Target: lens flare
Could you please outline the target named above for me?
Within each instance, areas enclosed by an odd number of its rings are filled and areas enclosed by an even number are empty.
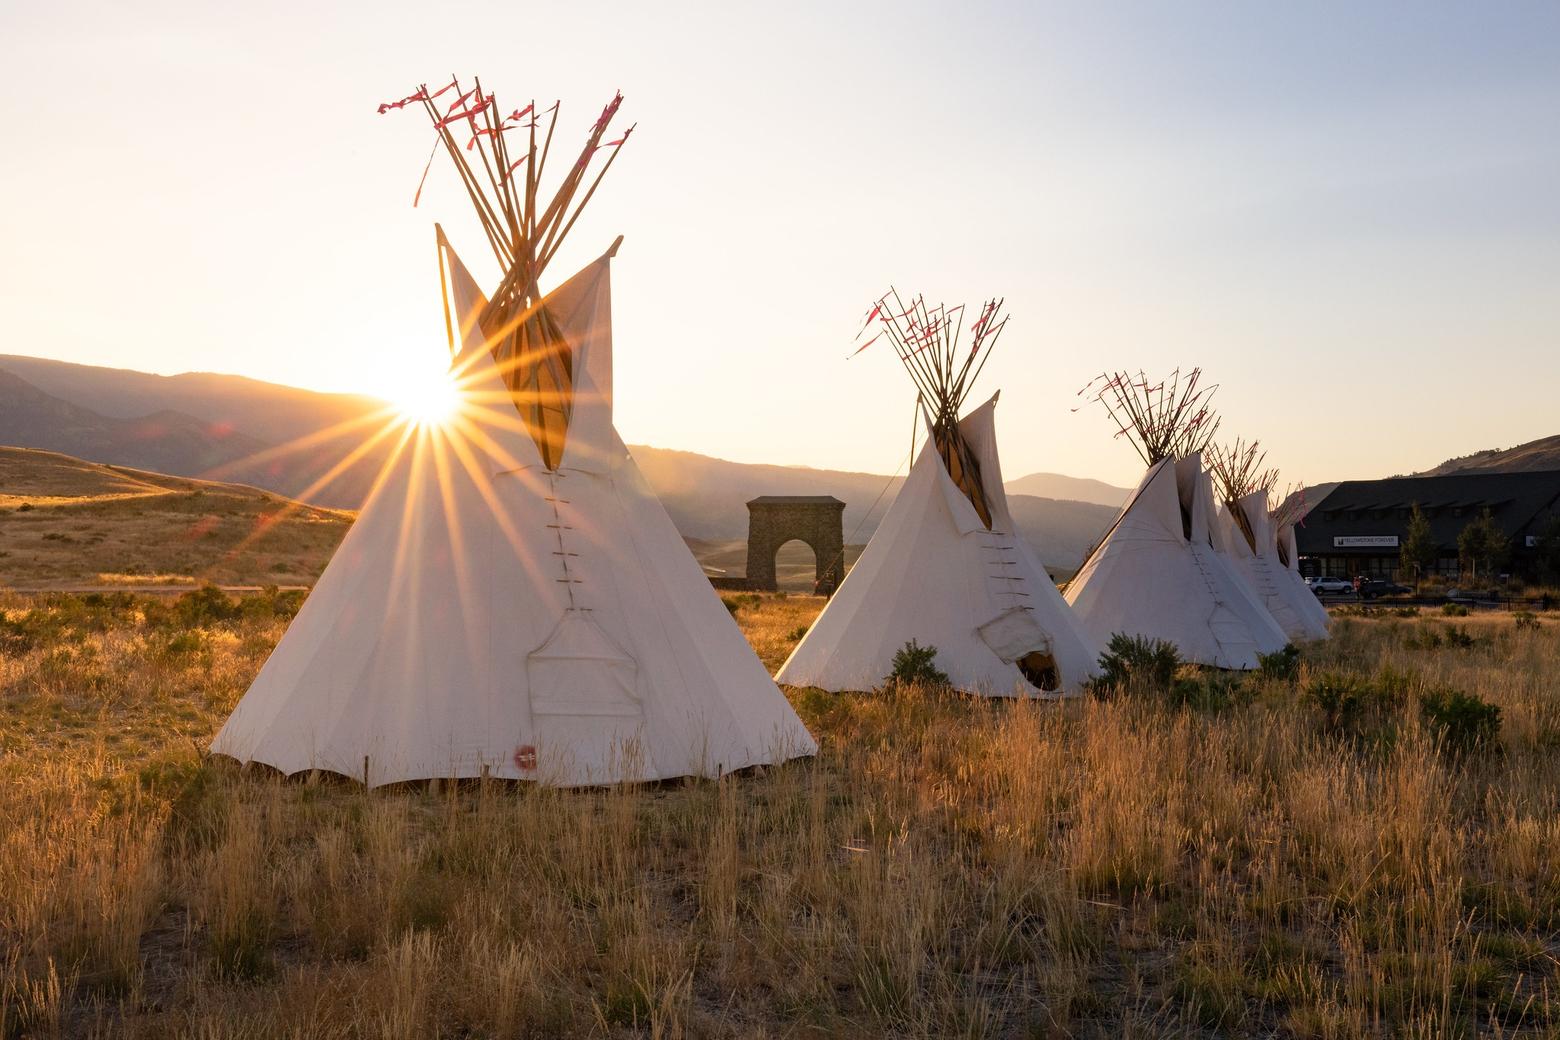
[[[419,371],[409,370],[384,387],[380,394],[395,410],[405,422],[422,426],[442,426],[454,417],[461,405],[461,394],[452,373],[439,368],[426,368]]]

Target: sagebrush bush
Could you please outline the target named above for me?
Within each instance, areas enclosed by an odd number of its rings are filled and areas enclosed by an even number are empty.
[[[1468,607],[1464,605],[1456,603],[1448,603],[1442,605],[1441,612],[1444,616],[1453,617],[1468,617],[1470,612]]]
[[[1300,662],[1300,650],[1292,643],[1288,643],[1280,650],[1270,654],[1258,653],[1259,671],[1262,676],[1269,679],[1292,680],[1297,676]]]
[[[1423,719],[1438,735],[1444,748],[1454,753],[1465,754],[1494,743],[1500,731],[1501,708],[1476,696],[1455,690],[1441,690],[1424,693],[1418,698]]]
[[[752,593],[740,593],[735,595],[721,597],[722,602],[734,618],[743,608],[750,608],[758,606],[762,598]]]
[[[1148,637],[1118,633],[1112,636],[1099,660],[1099,674],[1094,687],[1099,693],[1115,689],[1137,689],[1162,692],[1169,691],[1181,661],[1178,650],[1172,643]]]
[[[199,589],[180,596],[174,604],[174,613],[180,623],[190,627],[207,626],[235,620],[242,614],[239,601],[232,598],[220,588],[208,584]]]
[[[1167,691],[1169,702],[1199,711],[1220,711],[1248,699],[1251,694],[1243,673],[1200,668],[1195,675],[1174,677]]]
[[[1476,646],[1480,641],[1460,626],[1448,626],[1446,634],[1446,641],[1448,646],[1460,649],[1467,649]]]
[[[1393,720],[1404,704],[1409,680],[1396,672],[1384,671],[1376,676],[1362,676],[1356,673],[1329,671],[1312,676],[1303,689],[1302,698],[1320,712],[1322,728],[1332,734],[1356,739],[1367,738],[1390,741],[1393,729]]]
[[[933,646],[921,646],[913,639],[908,641],[894,655],[891,672],[884,682],[889,686],[913,685],[946,686],[950,683],[948,676],[936,666],[937,647]]]

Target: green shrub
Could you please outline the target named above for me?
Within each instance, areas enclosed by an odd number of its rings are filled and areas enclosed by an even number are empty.
[[[1355,738],[1372,736],[1383,738],[1389,737],[1391,715],[1403,705],[1410,682],[1409,678],[1393,671],[1385,671],[1373,680],[1341,673],[1329,672],[1314,676],[1304,688],[1303,699],[1320,711],[1323,728],[1331,733]]]
[[[792,641],[799,641],[804,638],[809,630],[809,626],[805,625],[799,625],[787,634],[787,638]]]
[[[1448,603],[1441,606],[1441,612],[1444,616],[1453,617],[1465,617],[1469,616],[1469,610],[1467,606],[1456,603]]]
[[[205,638],[199,630],[188,630],[175,633],[168,637],[159,648],[162,654],[177,657],[197,653],[206,647]]]
[[[205,585],[199,589],[180,596],[174,605],[173,611],[178,620],[187,627],[205,627],[235,620],[242,614],[239,604],[219,588],[213,585]]]
[[[240,599],[237,604],[237,615],[245,620],[261,622],[277,619],[289,620],[297,614],[307,596],[306,590],[295,590],[281,591],[277,586],[267,586],[259,593]]]
[[[1258,653],[1259,671],[1262,676],[1269,679],[1292,680],[1297,677],[1301,652],[1290,642],[1280,650],[1270,654]]]
[[[1513,617],[1516,630],[1537,630],[1541,624],[1537,615],[1530,611],[1515,611]]]
[[[742,608],[755,607],[762,601],[759,596],[749,593],[742,593],[737,595],[721,597],[723,603],[734,618]]]
[[[1096,690],[1102,692],[1111,688],[1139,688],[1161,691],[1170,691],[1178,667],[1181,662],[1177,648],[1172,644],[1161,640],[1118,633],[1113,635],[1099,659],[1100,674],[1095,683]]]
[[[1447,645],[1453,648],[1464,649],[1472,648],[1477,645],[1479,640],[1458,626],[1449,626],[1446,635]]]
[[[1419,699],[1421,714],[1427,725],[1438,733],[1443,748],[1456,754],[1466,754],[1480,747],[1492,744],[1499,736],[1501,708],[1476,696],[1452,690],[1424,693]]]
[[[26,512],[31,511],[35,508],[33,504],[29,502],[22,502],[17,508],[16,512]]]
[[[1405,647],[1415,650],[1433,650],[1449,647],[1455,649],[1470,649],[1480,644],[1481,640],[1458,626],[1427,625],[1418,632],[1410,635],[1405,641]]]
[[[1206,669],[1198,671],[1197,675],[1174,678],[1168,690],[1168,699],[1171,703],[1200,711],[1215,712],[1225,709],[1240,701],[1248,698],[1249,692],[1242,673]]]
[[[1352,730],[1364,712],[1368,702],[1368,695],[1362,684],[1353,676],[1329,672],[1314,677],[1304,690],[1304,698],[1321,711],[1325,728],[1334,731]]]
[[[940,686],[950,685],[948,676],[937,667],[935,662],[937,650],[934,646],[921,647],[913,638],[896,652],[892,664],[892,671],[885,681],[885,685],[891,686],[917,684]]]
[[[1421,615],[1420,608],[1416,606],[1395,607],[1392,611],[1393,616],[1400,618],[1417,618]]]

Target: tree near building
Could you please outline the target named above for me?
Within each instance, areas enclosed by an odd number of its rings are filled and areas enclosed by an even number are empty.
[[[1400,562],[1403,569],[1413,574],[1416,588],[1422,580],[1424,570],[1434,565],[1438,555],[1438,548],[1432,536],[1429,523],[1416,501],[1413,506],[1404,537],[1400,544]]]
[[[1459,535],[1458,544],[1461,566],[1468,569],[1470,580],[1478,580],[1481,567],[1486,575],[1491,575],[1509,556],[1509,540],[1495,523],[1490,510],[1486,508],[1478,518],[1468,524]]]

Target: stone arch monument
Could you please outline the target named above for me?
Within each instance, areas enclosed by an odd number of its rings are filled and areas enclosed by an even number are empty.
[[[761,496],[748,502],[750,517],[746,572],[748,586],[754,590],[777,590],[775,560],[779,548],[792,539],[801,540],[813,549],[815,557],[817,591],[828,596],[838,587],[844,576],[843,512],[845,503],[831,496]]]

